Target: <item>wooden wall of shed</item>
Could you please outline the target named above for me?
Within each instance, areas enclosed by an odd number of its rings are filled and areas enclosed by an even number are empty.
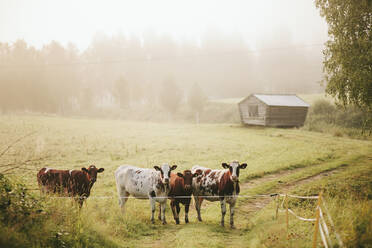
[[[303,126],[304,123],[307,115],[308,108],[306,107],[293,107],[273,106],[268,106],[266,114],[266,125],[269,126]]]
[[[240,115],[242,123],[246,124],[257,125],[265,125],[265,118],[267,105],[262,102],[255,97],[251,96],[244,101],[239,104],[239,107]],[[258,107],[258,115],[257,117],[253,117],[249,116],[249,106],[251,105],[257,105]]]

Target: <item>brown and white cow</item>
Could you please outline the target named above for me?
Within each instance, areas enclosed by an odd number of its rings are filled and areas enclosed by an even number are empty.
[[[224,170],[214,170],[196,165],[192,167],[192,173],[196,173],[199,175],[193,179],[193,193],[195,202],[195,206],[197,211],[199,221],[202,221],[200,211],[200,210],[204,195],[204,199],[210,201],[220,201],[222,217],[221,218],[221,226],[224,226],[224,219],[226,212],[226,203],[230,204],[230,224],[231,228],[235,228],[233,219],[234,213],[234,208],[236,203],[237,197],[240,191],[239,184],[239,169],[245,169],[247,165],[246,163],[240,164],[235,160],[229,164],[225,163],[221,163]]]
[[[190,170],[186,170],[182,173],[171,173],[170,184],[170,191],[168,195],[171,201],[170,204],[176,224],[179,224],[180,203],[185,206],[185,222],[187,223],[189,222],[188,215],[191,198],[192,192],[192,178],[198,175],[197,173],[192,174]]]
[[[124,206],[130,195],[139,199],[149,199],[151,206],[151,221],[154,225],[154,215],[156,206],[156,202],[160,202],[160,211],[159,211],[163,225],[166,224],[165,212],[166,208],[166,203],[170,189],[169,183],[170,179],[171,171],[177,168],[177,165],[169,166],[166,162],[161,166],[154,166],[154,169],[141,168],[129,165],[121,165],[115,172],[115,176],[120,207],[124,215]]]
[[[80,207],[82,206],[84,199],[90,196],[90,191],[97,178],[97,173],[100,173],[104,171],[104,168],[97,169],[96,166],[92,165],[88,167],[88,169],[84,167],[79,170],[59,170],[48,168],[43,168],[39,171],[37,175],[37,179],[41,192],[46,193],[55,193],[67,196],[74,197],[79,203]]]

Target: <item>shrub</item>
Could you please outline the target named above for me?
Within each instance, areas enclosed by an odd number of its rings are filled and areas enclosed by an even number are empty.
[[[17,183],[13,183],[8,179],[4,175],[0,174],[0,217],[1,223],[6,225],[19,226],[20,231],[26,230],[34,225],[36,225],[43,221],[43,217],[40,213],[42,212],[42,206],[38,200],[29,194],[26,189],[25,185]]]
[[[333,104],[326,100],[322,99],[321,100],[317,100],[312,107],[312,110],[313,114],[318,115],[333,115],[336,109],[336,108]]]
[[[305,123],[304,128],[310,131],[314,131],[328,133],[332,134],[337,137],[347,136],[351,137],[364,138],[366,137],[362,134],[363,125],[368,118],[368,113],[364,113],[356,107],[352,106],[345,108],[338,106],[334,105],[326,100],[322,99],[315,102],[311,107]],[[370,129],[370,126],[366,126],[365,129]]]

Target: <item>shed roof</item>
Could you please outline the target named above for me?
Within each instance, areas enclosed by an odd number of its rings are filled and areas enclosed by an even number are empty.
[[[296,95],[292,94],[264,94],[252,94],[246,98],[241,101],[241,102],[247,99],[248,97],[253,96],[257,97],[260,100],[264,103],[270,106],[284,106],[303,107],[307,107],[311,106]]]

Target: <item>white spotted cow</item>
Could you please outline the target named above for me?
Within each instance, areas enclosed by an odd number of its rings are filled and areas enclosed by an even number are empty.
[[[149,199],[150,201],[152,213],[151,216],[151,222],[154,223],[154,214],[156,205],[156,201],[160,203],[162,215],[161,218],[163,224],[166,224],[165,213],[167,197],[170,190],[169,182],[171,171],[177,168],[177,164],[171,167],[166,163],[159,167],[154,165],[154,169],[146,169],[128,165],[121,166],[116,170],[115,175],[120,207],[124,214],[124,206],[130,195],[139,199]]]
[[[240,165],[238,161],[234,161],[229,164],[225,163],[222,163],[223,170],[214,170],[196,165],[192,167],[192,173],[196,173],[199,175],[193,179],[193,193],[195,202],[195,206],[197,211],[199,221],[202,221],[200,211],[201,206],[203,199],[210,201],[220,201],[222,214],[221,221],[221,226],[224,226],[224,219],[226,212],[226,203],[230,204],[230,224],[231,228],[235,228],[233,219],[234,213],[234,208],[236,203],[237,197],[240,191],[239,184],[239,169],[245,169],[247,165],[246,163],[241,164]]]

